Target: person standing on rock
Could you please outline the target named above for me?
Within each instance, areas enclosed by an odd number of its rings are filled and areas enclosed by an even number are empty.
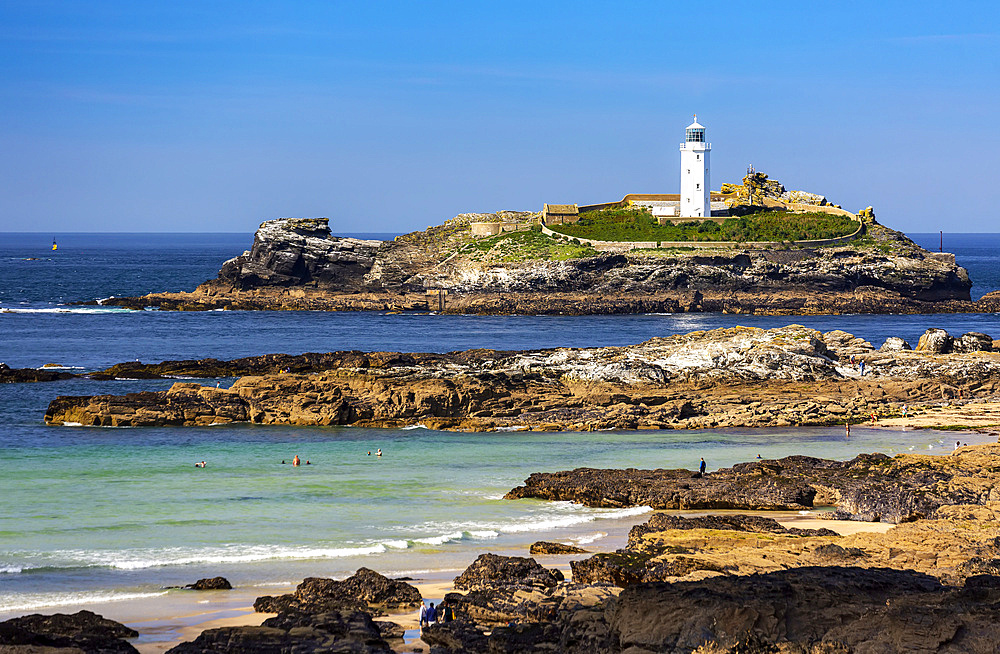
[[[859,376],[863,376],[864,374],[865,366],[865,362],[866,361],[862,360],[859,363]]]
[[[699,472],[702,475],[704,475],[706,471],[706,463],[703,457],[700,459]]]
[[[419,615],[419,626],[421,629],[425,626],[428,626],[428,621],[427,617],[428,609],[426,604],[421,604]]]

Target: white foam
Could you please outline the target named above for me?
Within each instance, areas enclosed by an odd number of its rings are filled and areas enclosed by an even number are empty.
[[[6,566],[4,567],[0,567],[0,574],[18,574],[22,572],[23,568],[15,566]]]
[[[32,314],[100,314],[123,313],[130,313],[134,310],[118,307],[105,307],[88,306],[84,307],[64,307],[42,308],[14,308],[4,307],[0,312],[5,313]]]
[[[202,549],[170,548],[155,550],[109,552],[61,551],[52,553],[65,560],[73,561],[78,565],[105,567],[123,570],[140,570],[159,567],[199,564],[226,564],[249,563],[273,560],[302,560],[325,559],[372,555],[387,552],[385,544],[377,543],[363,546],[326,548],[320,547],[241,546]]]
[[[464,532],[460,531],[447,534],[429,537],[414,539],[413,542],[418,543],[432,545],[441,545],[449,542],[462,540],[464,536]]]
[[[97,591],[93,592],[69,593],[36,593],[20,594],[16,596],[0,596],[0,612],[33,610],[42,608],[79,605],[89,605],[97,603],[125,601],[150,598],[164,595],[168,591],[146,592],[132,592]]]
[[[81,427],[83,423],[71,421],[67,421],[62,423],[62,426],[73,427]]]
[[[401,430],[427,429],[428,429],[424,424],[420,423],[416,424],[407,426],[401,428]]]
[[[385,547],[393,549],[408,549],[410,546],[410,542],[406,540],[390,540],[388,541],[383,541],[382,543]]]
[[[501,426],[497,427],[495,431],[500,432],[517,432],[529,430],[529,426]]]
[[[579,536],[570,539],[574,541],[579,545],[589,544],[606,537],[608,534],[605,532],[597,532],[593,534]]]

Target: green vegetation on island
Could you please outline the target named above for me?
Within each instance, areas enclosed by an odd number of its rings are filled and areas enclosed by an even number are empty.
[[[561,261],[594,256],[598,253],[592,247],[565,240],[552,238],[541,233],[540,226],[536,225],[529,230],[516,231],[474,240],[461,248],[460,252],[468,257],[470,261],[485,262],[513,262],[535,260]]]
[[[605,241],[649,241],[666,242],[689,241],[716,242],[742,242],[765,241],[779,242],[828,239],[848,235],[857,230],[859,224],[849,217],[816,212],[797,213],[781,212],[764,212],[726,219],[720,223],[706,220],[702,222],[692,221],[675,224],[658,225],[656,218],[645,208],[611,208],[583,214],[578,223],[549,226],[553,231],[573,237]]]

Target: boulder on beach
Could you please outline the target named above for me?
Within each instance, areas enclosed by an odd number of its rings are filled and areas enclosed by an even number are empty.
[[[372,611],[379,615],[386,610],[394,611],[415,609],[421,605],[423,600],[418,590],[413,586],[404,582],[390,579],[370,569],[360,568],[355,574],[344,580],[311,577],[304,580],[293,593],[277,596],[258,597],[253,606],[257,612],[278,613],[289,611],[296,611],[308,614],[316,614],[337,610]]]
[[[454,587],[459,590],[474,590],[485,587],[494,587],[500,585],[518,585],[531,586],[536,585],[551,587],[563,580],[562,572],[545,568],[531,558],[502,556],[490,553],[481,555],[462,573],[454,579]]]
[[[50,615],[32,614],[11,619],[0,623],[0,651],[34,653],[57,652],[95,654],[137,654],[137,650],[124,639],[139,637],[138,632],[122,624],[89,611],[84,610],[73,614],[58,613]]]
[[[195,590],[230,590],[233,588],[229,581],[225,578],[218,575],[217,577],[200,579],[193,584],[189,584],[184,588]]]
[[[589,552],[582,548],[576,546],[553,542],[545,541],[538,541],[531,545],[529,550],[530,554],[547,555],[572,554],[587,553]]]

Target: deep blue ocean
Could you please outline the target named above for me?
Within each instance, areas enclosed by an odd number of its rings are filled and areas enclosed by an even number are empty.
[[[642,511],[599,511],[561,503],[499,499],[531,472],[584,466],[693,467],[702,455],[715,467],[753,458],[802,453],[845,459],[863,451],[932,451],[944,445],[934,432],[858,430],[847,443],[838,428],[602,433],[518,433],[462,434],[413,428],[398,430],[240,426],[120,429],[45,427],[41,419],[48,402],[58,395],[117,393],[170,387],[170,380],[100,382],[81,379],[52,383],[0,385],[0,616],[171,593],[162,588],[221,573],[245,588],[293,583],[308,575],[345,576],[362,564],[387,573],[419,575],[430,570],[461,569],[480,551],[523,552],[528,543],[544,538],[600,545],[615,521],[639,520]],[[216,274],[222,262],[250,248],[252,234],[57,234],[59,250],[51,251],[52,234],[0,234],[0,360],[18,368],[56,364],[86,372],[121,362],[342,350],[445,351],[481,347],[504,349],[632,344],[656,336],[734,325],[769,327],[798,323],[824,331],[843,328],[878,345],[890,335],[914,342],[928,327],[942,327],[955,334],[977,330],[1000,338],[1000,317],[993,314],[765,317],[706,314],[611,316],[461,316],[340,312],[161,312],[73,306],[69,302],[169,290],[189,290]],[[944,242],[974,279],[973,298],[1000,287],[1000,234],[952,234]],[[298,454],[314,464],[294,471],[279,462]],[[915,235],[916,242],[936,251],[938,234]],[[364,454],[379,448],[386,453],[381,460]],[[192,467],[200,459],[210,462],[206,470]]]

